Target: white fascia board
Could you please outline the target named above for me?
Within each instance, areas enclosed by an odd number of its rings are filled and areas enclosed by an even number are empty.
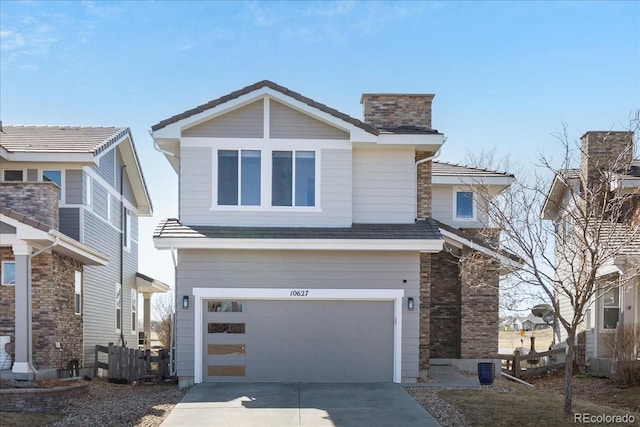
[[[454,246],[458,247],[458,244],[461,244],[479,252],[497,259],[504,265],[513,268],[517,269],[522,267],[521,264],[507,257],[487,248],[472,241],[450,232],[441,228],[440,231],[445,240],[451,240]]]
[[[155,249],[217,249],[240,250],[320,250],[343,251],[414,251],[434,253],[440,252],[443,247],[444,240],[410,239],[384,240],[380,239],[245,239],[220,239],[198,238],[154,238]]]
[[[382,133],[378,135],[378,144],[383,145],[415,145],[417,149],[428,151],[436,151],[445,143],[445,136],[441,134],[404,134]]]
[[[140,293],[166,293],[170,290],[170,286],[158,280],[154,279],[151,281],[146,280],[136,275],[136,279],[137,291]]]
[[[463,185],[472,186],[476,185],[487,186],[501,186],[505,188],[509,186],[513,183],[514,178],[506,176],[501,177],[491,176],[454,176],[432,175],[432,185]]]
[[[56,153],[48,152],[10,152],[7,156],[7,161],[18,162],[39,162],[49,163],[53,162],[62,163],[80,163],[84,165],[96,165],[97,163],[96,159],[92,153],[76,153],[54,152]]]
[[[16,238],[20,240],[49,240],[49,236],[48,231],[44,231],[28,225],[11,217],[0,214],[0,221],[12,226],[16,229]]]
[[[621,189],[624,193],[633,194],[638,192],[640,188],[640,178],[625,178],[621,179],[615,179],[611,181],[610,187],[612,191],[616,190]]]
[[[124,164],[128,166],[126,169],[129,180],[133,190],[135,198],[137,211],[137,215],[143,217],[148,217],[152,216],[152,211],[150,197],[142,175],[141,168],[134,150],[132,140],[127,133],[125,140],[127,139],[126,143],[116,146],[113,149],[120,146]],[[135,168],[135,172],[130,170]]]

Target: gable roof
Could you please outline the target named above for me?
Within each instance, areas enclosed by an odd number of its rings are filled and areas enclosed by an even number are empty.
[[[129,127],[96,127],[74,126],[38,126],[2,125],[0,129],[0,157],[5,158],[10,161],[59,162],[77,162],[85,164],[96,164],[100,155],[126,141],[129,143],[121,146],[124,161],[135,164],[136,173],[127,168],[127,175],[133,188],[140,215],[150,215],[152,211],[152,204],[131,133]]]
[[[320,103],[280,85],[268,80],[263,80],[258,82],[188,110],[161,121],[150,127],[154,132],[169,125],[203,112],[257,90],[266,87],[290,97],[305,104],[351,124],[365,131],[374,135],[378,135],[379,131],[374,127],[324,104]]]
[[[14,210],[0,206],[0,221],[14,227],[14,232],[11,234],[16,234],[16,238],[28,242],[36,247],[50,247],[51,250],[77,260],[87,265],[107,265],[109,257],[93,249],[62,233],[48,225]]]

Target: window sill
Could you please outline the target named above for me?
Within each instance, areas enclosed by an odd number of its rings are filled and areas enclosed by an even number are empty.
[[[211,206],[209,211],[223,211],[240,212],[244,211],[251,212],[322,212],[322,208],[317,206],[307,207],[272,206],[271,206]]]

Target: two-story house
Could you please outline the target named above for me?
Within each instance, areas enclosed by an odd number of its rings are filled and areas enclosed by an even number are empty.
[[[179,218],[161,221],[154,235],[155,248],[176,251],[176,372],[182,385],[212,381],[416,381],[434,360],[476,367],[473,361],[496,358],[498,322],[498,261],[488,266],[483,274],[495,287],[474,287],[466,278],[460,255],[474,249],[493,259],[502,258],[489,243],[466,231],[482,228],[481,213],[472,192],[472,185],[494,185],[497,193],[510,184],[512,176],[453,165],[431,163],[446,140],[443,134],[431,128],[431,94],[363,94],[364,118],[363,122],[270,81],[261,81],[155,124],[151,136],[179,176]]]
[[[151,293],[168,290],[167,286],[138,272],[138,217],[152,215],[152,206],[129,128],[56,126],[2,126],[0,133],[0,203],[2,207],[0,222],[1,299],[0,334],[10,336],[15,348],[13,371],[20,373],[44,373],[67,367],[69,360],[76,359],[81,367],[93,367],[95,359],[95,346],[110,343],[138,347],[139,292],[148,299]],[[144,324],[148,327],[151,315],[147,311]]]
[[[584,312],[584,322],[579,326],[577,362],[581,365],[588,365],[594,373],[611,373],[600,370],[600,360],[612,357],[612,349],[607,339],[622,325],[636,325],[640,324],[640,209],[640,159],[634,159],[633,132],[589,131],[582,136],[580,145],[581,161],[579,168],[559,171],[552,183],[544,205],[543,218],[555,222],[557,231],[555,246],[556,262],[558,274],[568,277],[572,275],[577,277],[590,271],[588,259],[596,259],[596,274],[599,284],[593,297],[587,302]],[[572,319],[574,308],[565,292],[558,291],[559,310],[565,319]],[[560,331],[561,343],[567,339],[567,333],[563,327]],[[576,292],[582,290],[577,282]],[[579,203],[588,207],[581,210]],[[587,247],[584,243],[586,238],[589,243]]]

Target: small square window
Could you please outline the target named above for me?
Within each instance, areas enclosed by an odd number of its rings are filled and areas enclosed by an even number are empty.
[[[474,219],[474,205],[473,192],[469,191],[457,191],[455,195],[455,215],[456,219],[469,220]]]
[[[2,285],[15,286],[15,262],[11,261],[6,261],[1,263],[2,271]]]
[[[22,170],[4,170],[3,173],[3,180],[6,181],[24,181],[24,177],[23,172]]]

